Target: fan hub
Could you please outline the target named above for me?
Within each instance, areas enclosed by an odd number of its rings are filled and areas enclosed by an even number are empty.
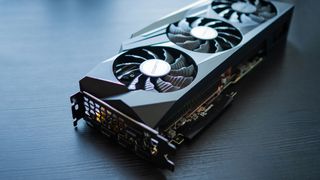
[[[192,28],[190,33],[191,33],[192,36],[199,39],[204,40],[210,40],[214,39],[218,36],[218,32],[213,28],[206,26],[198,26],[193,28]]]
[[[171,68],[170,64],[165,61],[158,59],[149,59],[140,64],[139,68],[141,72],[142,73],[147,76],[154,77],[161,77],[166,75],[170,72]]]
[[[231,6],[232,9],[238,12],[243,13],[253,13],[258,9],[255,6],[249,3],[245,2],[235,2],[237,3],[233,3]]]

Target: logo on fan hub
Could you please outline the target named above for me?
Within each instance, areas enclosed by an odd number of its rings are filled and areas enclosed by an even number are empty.
[[[139,68],[141,72],[145,75],[152,77],[160,77],[166,75],[170,72],[171,68],[170,64],[165,61],[158,59],[149,59],[140,64]]]
[[[199,39],[204,40],[211,40],[217,37],[218,36],[218,32],[213,28],[205,26],[198,26],[193,28],[192,28],[190,33],[191,33],[192,36]]]
[[[237,3],[233,3],[231,6],[232,9],[241,13],[253,13],[258,9],[255,6],[249,3],[243,2],[235,2]]]

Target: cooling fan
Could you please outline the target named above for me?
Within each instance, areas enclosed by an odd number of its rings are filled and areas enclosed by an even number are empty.
[[[142,47],[140,48],[132,49],[119,56],[115,61],[113,65],[114,73],[118,80],[127,86],[131,90],[142,90],[162,92],[170,92],[175,91],[181,89],[185,87],[191,83],[195,77],[197,71],[197,67],[193,60],[186,54],[178,50],[172,48],[166,47]]]
[[[214,53],[223,51],[232,48],[240,43],[242,39],[242,36],[239,30],[227,23],[222,21],[208,18],[196,17],[189,17],[191,18],[186,18],[178,22],[169,25],[167,29],[167,35],[170,40],[177,45],[186,49],[197,52],[206,53]]]
[[[262,0],[214,0],[211,5],[212,10],[214,11],[220,16],[230,21],[231,22],[242,23],[255,24],[259,24],[275,16],[276,14],[276,8],[269,2]]]

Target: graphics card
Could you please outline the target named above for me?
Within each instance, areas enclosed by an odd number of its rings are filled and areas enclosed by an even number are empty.
[[[265,59],[270,49],[277,43],[286,39],[287,34],[293,10],[293,5],[274,1],[254,0],[216,0],[212,1],[206,0],[197,2],[173,13],[155,22],[133,34],[131,38],[122,43],[119,53],[113,57],[102,62],[80,80],[80,91],[71,97],[74,126],[76,126],[78,120],[82,118],[91,126],[97,129],[114,141],[145,159],[163,168],[174,169],[174,164],[171,158],[177,147],[186,141],[190,140],[219,115],[233,100],[237,92],[236,83],[244,76]]]

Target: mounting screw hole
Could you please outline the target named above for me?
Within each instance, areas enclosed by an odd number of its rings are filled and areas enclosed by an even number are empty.
[[[76,111],[77,110],[79,109],[79,105],[77,104],[76,103],[74,107]]]

